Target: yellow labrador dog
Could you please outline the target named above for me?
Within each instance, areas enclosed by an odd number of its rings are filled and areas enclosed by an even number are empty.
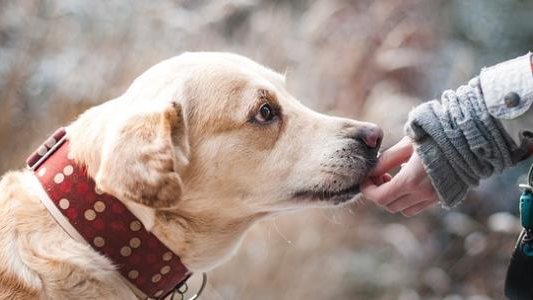
[[[226,53],[186,53],[157,64],[136,79],[123,95],[88,110],[66,128],[69,145],[68,156],[84,168],[99,190],[117,198],[142,222],[143,227],[169,248],[191,272],[202,272],[213,268],[227,259],[235,250],[247,229],[259,220],[284,212],[300,208],[335,205],[349,201],[358,193],[358,186],[374,165],[383,132],[372,124],[320,114],[305,107],[285,89],[283,76],[244,57]],[[72,238],[55,220],[43,203],[46,193],[34,172],[27,170],[6,173],[0,183],[0,299],[136,299],[135,294],[111,261],[86,244]]]

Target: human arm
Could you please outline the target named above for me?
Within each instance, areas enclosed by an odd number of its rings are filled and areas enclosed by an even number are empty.
[[[383,153],[373,175],[373,179],[364,183],[362,190],[365,197],[386,208],[391,212],[401,212],[407,215],[415,214],[440,200],[443,206],[452,207],[462,201],[470,187],[477,185],[480,179],[501,171],[527,156],[528,146],[527,141],[519,141],[516,132],[521,129],[533,129],[533,109],[530,109],[533,101],[533,77],[531,63],[531,53],[516,59],[482,70],[480,75],[455,91],[445,91],[439,101],[435,100],[420,105],[411,112],[406,127],[406,133],[409,137]],[[403,163],[407,163],[393,178],[385,173]],[[519,99],[511,104],[508,95],[515,92]]]

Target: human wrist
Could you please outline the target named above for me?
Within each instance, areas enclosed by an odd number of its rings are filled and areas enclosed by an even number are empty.
[[[457,163],[454,167],[454,160],[448,156],[459,155],[450,151],[451,147],[445,147],[447,137],[444,131],[438,125],[439,121],[435,114],[435,106],[441,105],[435,100],[421,104],[414,109],[409,113],[409,119],[405,127],[405,132],[412,140],[414,144],[415,150],[434,189],[442,206],[446,208],[454,207],[464,199],[468,191],[470,185],[475,185],[477,182],[475,178],[467,178],[458,174]],[[458,172],[463,174],[466,172]]]

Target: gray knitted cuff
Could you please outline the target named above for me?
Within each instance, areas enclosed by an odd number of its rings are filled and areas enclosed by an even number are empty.
[[[424,103],[413,110],[410,114],[406,129],[407,134],[412,138],[416,144],[416,151],[423,163],[425,169],[438,195],[442,205],[446,208],[450,208],[461,202],[464,198],[469,188],[464,179],[459,178],[451,164],[447,159],[438,143],[430,134],[432,134],[438,139],[444,137],[437,131],[442,130],[438,125],[435,115],[428,119],[428,116],[433,115],[432,106],[428,103]],[[421,128],[433,127],[429,134]],[[434,122],[434,124],[428,124],[418,125],[424,121]],[[440,140],[441,144],[446,141]]]
[[[435,100],[420,105],[411,112],[405,128],[406,134],[410,136],[416,144],[416,150],[422,161],[430,179],[438,194],[444,207],[453,207],[462,201],[466,195],[469,187],[477,185],[480,179],[488,177],[512,165],[512,152],[516,146],[497,120],[488,113],[479,85],[479,80],[475,77],[468,85],[460,87],[457,91],[447,91],[443,93],[440,102]]]

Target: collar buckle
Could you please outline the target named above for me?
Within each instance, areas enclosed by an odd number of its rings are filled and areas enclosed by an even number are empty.
[[[34,171],[63,144],[66,140],[66,130],[63,126],[54,132],[49,138],[30,155],[26,161],[27,168]]]

